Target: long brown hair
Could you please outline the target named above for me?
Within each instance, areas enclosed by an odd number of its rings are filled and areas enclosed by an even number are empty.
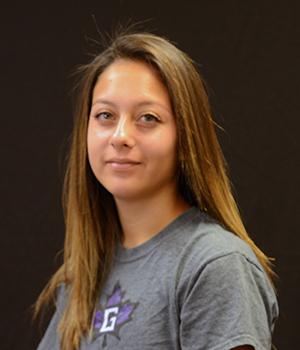
[[[251,240],[244,226],[236,203],[233,196],[225,162],[216,134],[212,113],[204,83],[192,60],[184,53],[166,39],[149,33],[123,33],[115,38],[105,50],[80,69],[79,94],[77,98],[76,113],[64,183],[63,198],[66,229],[63,264],[49,281],[36,302],[36,314],[54,295],[59,285],[64,283],[68,292],[68,301],[59,325],[62,350],[73,350],[79,347],[80,339],[87,334],[90,328],[95,301],[110,271],[116,244],[121,238],[121,229],[113,197],[96,179],[90,167],[87,156],[87,129],[93,89],[101,73],[115,60],[124,58],[146,62],[158,72],[169,93],[174,115],[176,119],[178,138],[178,188],[186,201],[204,211],[216,219],[226,228],[241,238],[251,246],[270,279],[273,275],[270,260]]]

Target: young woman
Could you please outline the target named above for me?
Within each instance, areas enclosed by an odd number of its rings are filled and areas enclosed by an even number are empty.
[[[271,336],[278,313],[278,306],[271,280],[273,275],[268,259],[249,237],[244,227],[232,194],[223,156],[216,135],[207,95],[202,80],[191,59],[166,39],[148,33],[120,34],[106,49],[81,70],[80,90],[64,189],[66,234],[63,265],[54,275],[36,302],[36,312],[54,296],[56,301],[56,311],[38,349],[43,350],[105,349],[140,350],[154,349],[167,350],[188,350],[271,349]]]

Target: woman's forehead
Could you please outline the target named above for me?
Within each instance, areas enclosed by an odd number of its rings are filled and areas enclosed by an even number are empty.
[[[139,104],[153,103],[157,102],[167,108],[170,107],[169,95],[167,89],[161,81],[158,74],[151,66],[144,62],[125,59],[120,59],[108,66],[99,77],[93,91],[93,104],[96,102],[110,101],[114,103],[119,100],[125,99],[130,100],[134,100]]]

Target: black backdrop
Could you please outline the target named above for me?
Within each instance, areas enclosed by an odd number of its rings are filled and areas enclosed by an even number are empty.
[[[247,228],[256,242],[267,254],[276,258],[276,271],[279,275],[278,289],[281,315],[275,331],[274,341],[279,350],[297,349],[300,343],[298,318],[299,312],[300,281],[298,220],[299,216],[299,161],[298,154],[300,70],[300,26],[299,21],[300,7],[297,1],[219,1],[187,1],[176,4],[170,1],[75,1],[57,4],[46,2],[11,2],[1,9],[0,33],[1,43],[1,179],[0,183],[1,203],[1,304],[0,349],[35,349],[41,333],[30,321],[30,307],[43,286],[60,262],[61,256],[56,254],[62,249],[64,229],[60,198],[63,171],[61,166],[72,121],[70,91],[73,83],[69,77],[75,65],[87,62],[91,48],[87,38],[98,38],[93,18],[95,16],[100,31],[108,31],[119,22],[150,20],[143,27],[169,37],[196,60],[208,84],[217,122],[227,131],[218,133],[229,165],[234,188]]]

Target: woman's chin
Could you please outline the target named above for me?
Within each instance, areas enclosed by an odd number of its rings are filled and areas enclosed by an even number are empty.
[[[116,188],[107,190],[111,193],[115,200],[126,201],[135,201],[140,199],[141,197],[142,199],[142,194],[138,191],[135,189],[125,188],[119,189],[114,189]]]
[[[129,201],[127,202],[139,201],[143,200],[145,198],[150,198],[148,197],[152,194],[148,191],[138,190],[135,186],[135,188],[122,187],[124,188],[112,189],[108,189],[108,190],[112,195],[116,201]]]

